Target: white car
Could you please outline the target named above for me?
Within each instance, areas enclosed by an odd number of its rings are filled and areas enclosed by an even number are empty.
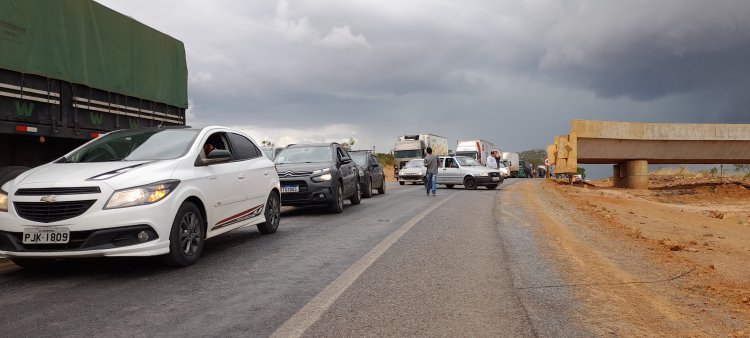
[[[399,170],[398,176],[398,180],[400,185],[405,185],[406,182],[410,182],[413,184],[417,183],[422,184],[426,173],[426,168],[424,163],[424,159],[413,159],[406,163],[403,169]]]
[[[108,256],[163,256],[166,263],[175,266],[187,266],[196,263],[207,239],[240,227],[255,225],[262,234],[276,232],[280,219],[279,180],[273,163],[265,156],[251,138],[239,131],[221,127],[185,128],[158,128],[115,131],[93,140],[55,161],[24,172],[13,180],[2,185],[0,193],[0,256],[5,256],[22,266],[39,265],[60,258]]]
[[[452,188],[456,185],[463,185],[466,189],[471,190],[475,189],[479,186],[483,186],[489,189],[496,189],[499,185],[503,183],[504,179],[499,170],[486,167],[482,165],[473,158],[464,156],[440,156],[437,178],[437,184],[444,185],[448,188]]]

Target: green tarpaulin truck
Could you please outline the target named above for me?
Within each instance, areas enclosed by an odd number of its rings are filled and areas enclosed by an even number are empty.
[[[187,70],[184,48],[182,42],[91,0],[48,1],[44,0],[0,0],[0,185],[25,169],[51,161],[101,134],[118,129],[184,125],[187,105]]]

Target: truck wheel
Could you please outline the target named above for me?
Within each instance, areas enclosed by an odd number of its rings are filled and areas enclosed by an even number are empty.
[[[266,221],[257,225],[258,230],[262,234],[271,234],[276,232],[280,222],[280,206],[279,197],[276,192],[271,192],[268,198],[267,203],[265,207],[265,215]]]
[[[333,200],[329,206],[329,210],[333,213],[339,214],[343,212],[343,188],[341,184],[339,184],[332,189]]]
[[[492,185],[487,185],[486,188],[492,190],[497,188],[499,186],[495,184],[490,184]]]
[[[405,182],[403,181],[399,181],[399,184],[403,186],[404,184],[405,186]]]
[[[383,177],[381,185],[378,189],[378,194],[382,195],[385,194],[386,190],[386,182],[384,177]]]
[[[192,265],[196,263],[201,255],[205,239],[204,230],[204,221],[200,211],[192,202],[185,202],[180,206],[173,222],[169,237],[170,243],[169,247],[170,252],[162,257],[166,265],[177,267],[184,267]]]
[[[7,182],[12,180],[24,172],[30,169],[29,167],[17,166],[7,166],[3,167],[0,167],[0,187]]]
[[[475,179],[472,177],[469,176],[464,179],[464,184],[465,188],[469,190],[473,190],[477,188],[477,185]]]
[[[353,205],[357,205],[361,203],[361,191],[360,184],[359,182],[355,182],[355,190],[354,194],[350,197],[350,203]],[[370,196],[371,194],[371,189],[370,191]]]
[[[362,196],[365,198],[369,198],[372,197],[372,178],[368,178],[367,181],[364,192],[363,190],[362,192]]]

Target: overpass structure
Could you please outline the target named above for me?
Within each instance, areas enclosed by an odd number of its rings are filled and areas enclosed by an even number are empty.
[[[648,164],[750,164],[750,124],[698,124],[654,123],[572,120],[570,134],[555,137],[555,142],[547,147],[548,160],[555,168],[555,173],[575,173],[578,164],[613,164],[614,187],[624,187],[638,189],[648,189]]]

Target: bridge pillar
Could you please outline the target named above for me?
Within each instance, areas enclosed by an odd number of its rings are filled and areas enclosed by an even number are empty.
[[[648,190],[648,162],[645,160],[632,160],[626,161],[624,166],[625,172],[624,183],[625,187],[632,189],[641,189]]]
[[[625,187],[624,181],[625,173],[625,168],[623,164],[615,164],[613,167],[613,187],[617,188],[621,188]]]

